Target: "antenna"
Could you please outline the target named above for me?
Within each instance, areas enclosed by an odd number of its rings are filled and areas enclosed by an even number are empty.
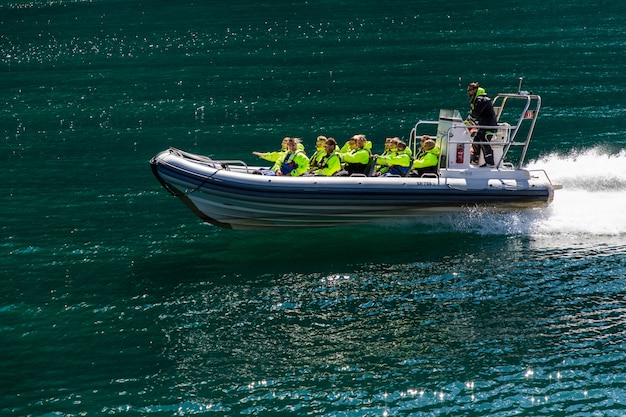
[[[518,94],[521,94],[521,90],[523,81],[523,77],[519,77]]]

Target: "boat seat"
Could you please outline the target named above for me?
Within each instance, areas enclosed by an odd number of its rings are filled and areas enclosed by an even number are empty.
[[[368,163],[363,173],[356,173],[349,175],[352,177],[369,177],[373,176],[376,160],[376,158],[371,157],[373,158],[370,158]]]
[[[365,170],[364,175],[368,177],[373,176],[376,160],[378,158],[370,157],[370,159]]]

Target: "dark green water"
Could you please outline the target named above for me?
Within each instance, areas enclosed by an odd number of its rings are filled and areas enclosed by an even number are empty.
[[[625,118],[626,10],[620,2],[548,1],[463,3],[345,1],[295,2],[29,1],[0,1],[0,112],[2,196],[0,210],[0,414],[9,416],[182,415],[292,415],[619,416],[626,414],[626,219],[626,125]],[[543,95],[543,106],[528,164],[548,171],[553,181],[564,185],[550,209],[502,215],[478,210],[416,221],[361,227],[267,233],[227,231],[204,224],[159,186],[149,170],[148,159],[169,146],[223,158],[256,161],[250,152],[276,149],[283,136],[301,136],[310,147],[318,133],[344,139],[363,132],[381,149],[384,136],[406,136],[418,119],[435,119],[440,108],[467,110],[466,84],[477,79],[492,94],[515,91],[522,76],[525,89]]]

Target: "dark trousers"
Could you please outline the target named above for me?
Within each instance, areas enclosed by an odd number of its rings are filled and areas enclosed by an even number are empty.
[[[492,148],[489,144],[489,140],[487,135],[491,136],[491,132],[485,130],[479,129],[475,136],[473,140],[472,148],[472,152],[471,163],[478,163],[480,156],[480,152],[482,151],[485,163],[489,165],[495,165],[494,158]]]

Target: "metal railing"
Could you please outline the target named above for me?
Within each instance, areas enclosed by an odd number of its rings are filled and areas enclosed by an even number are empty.
[[[460,144],[467,145],[478,144],[482,142],[470,142],[454,139],[454,129],[476,129],[493,130],[495,138],[485,144],[493,146],[502,146],[502,154],[497,162],[495,167],[505,167],[513,169],[522,169],[535,127],[537,117],[541,106],[541,97],[538,95],[521,93],[517,94],[499,93],[493,101],[494,107],[499,123],[502,116],[515,118],[515,124],[501,123],[496,126],[476,125],[467,126],[463,125],[456,125],[451,127],[439,137],[425,132],[419,133],[427,127],[439,125],[439,121],[431,121],[419,120],[410,132],[409,139],[409,147],[415,156],[418,150],[419,138],[424,134],[428,134],[432,138],[436,138],[441,150],[439,167],[444,159],[445,169],[449,166],[448,162],[453,154],[453,145]],[[516,164],[504,161],[512,147],[522,147]],[[511,106],[507,107],[507,103],[522,102],[514,111],[514,115],[508,115],[507,111]],[[520,138],[521,126],[530,122],[525,137]],[[463,123],[461,119],[456,122]]]
[[[177,155],[183,158],[194,161],[194,162],[214,168],[219,169],[229,169],[231,165],[241,166],[248,174],[250,171],[250,169],[246,162],[239,160],[215,160],[207,156],[190,153],[179,149],[178,148],[170,147],[169,152]]]

